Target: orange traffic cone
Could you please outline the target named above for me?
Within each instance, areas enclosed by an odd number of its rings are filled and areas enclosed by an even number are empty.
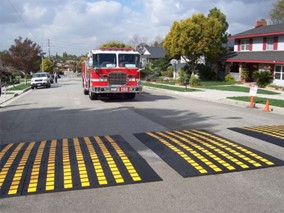
[[[269,103],[269,101],[267,99],[265,107],[263,111],[266,112],[270,112]]]
[[[251,96],[250,101],[250,108],[254,108],[255,104],[254,103],[254,96]]]

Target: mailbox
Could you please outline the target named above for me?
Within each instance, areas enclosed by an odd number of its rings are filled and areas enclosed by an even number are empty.
[[[189,83],[189,78],[184,78],[184,85],[188,85]]]

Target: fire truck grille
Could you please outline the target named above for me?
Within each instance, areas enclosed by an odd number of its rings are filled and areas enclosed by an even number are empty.
[[[113,72],[109,74],[108,78],[108,82],[110,86],[115,85],[125,85],[126,83],[126,73],[120,72]]]

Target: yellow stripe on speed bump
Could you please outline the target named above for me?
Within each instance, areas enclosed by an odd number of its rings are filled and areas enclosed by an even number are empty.
[[[210,174],[215,174],[261,168],[284,165],[284,162],[276,158],[236,143],[229,140],[208,132],[200,130],[179,130],[174,131],[152,132],[134,134],[138,139],[151,149],[180,174],[184,177],[189,177]]]
[[[4,187],[2,186],[7,176],[7,174],[15,159],[18,154],[22,148],[24,144],[25,143],[21,143],[19,144],[18,144],[14,151],[12,153],[9,157],[8,159],[2,168],[1,167],[0,174],[0,190]]]
[[[18,191],[19,186],[21,179],[23,175],[23,172],[25,168],[26,163],[29,157],[29,155],[33,147],[35,142],[31,142],[25,151],[19,164],[16,170],[16,172],[13,179],[8,192],[9,195],[13,195],[17,193]]]
[[[38,180],[40,168],[41,161],[44,149],[46,142],[47,141],[42,141],[39,146],[32,169],[32,171],[30,181],[28,187],[28,192],[36,192],[38,184]]]
[[[260,139],[265,141],[279,146],[284,147],[284,125],[273,125],[269,126],[257,126],[249,127],[233,128],[229,128],[229,129],[246,135]]]
[[[112,156],[109,151],[106,147],[102,140],[98,137],[94,137],[97,143],[101,149],[103,153],[105,158],[106,158],[108,165],[111,171],[116,183],[123,183],[124,181],[123,177],[121,175],[120,171],[119,171],[115,162]]]
[[[89,153],[91,157],[94,169],[96,174],[98,178],[98,183],[101,185],[105,185],[109,182],[107,180],[98,156],[89,138],[88,137],[84,137],[85,142],[87,146]]]
[[[82,153],[81,148],[79,142],[77,138],[74,138],[73,141],[74,141],[74,145],[77,159],[79,172],[81,184],[82,187],[90,186],[90,184],[87,171],[86,172],[86,167],[83,154]]]
[[[162,180],[141,156],[118,134],[113,136],[100,136],[57,139],[46,141],[1,145],[0,148],[1,152],[0,171],[0,198],[3,197],[34,194],[38,193],[55,192],[109,186],[157,181]]]
[[[68,139],[63,139],[62,146],[62,152],[63,158],[62,162],[63,166],[63,177],[64,187],[65,189],[69,189],[73,187],[72,174],[71,166],[70,161],[69,148],[68,143]]]
[[[120,158],[125,166],[127,170],[131,176],[133,181],[141,181],[141,178],[135,169],[133,165],[129,159],[123,151],[115,141],[109,136],[105,136],[106,138],[117,152]]]
[[[47,173],[46,180],[46,188],[45,186],[46,191],[54,190],[55,188],[55,169],[56,145],[57,140],[52,140],[50,147],[48,161]]]

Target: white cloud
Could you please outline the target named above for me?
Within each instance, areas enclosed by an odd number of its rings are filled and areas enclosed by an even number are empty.
[[[200,13],[208,14],[209,10],[215,7],[219,8],[226,16],[229,23],[229,33],[235,34],[252,28],[255,20],[263,18],[267,18],[270,8],[275,0],[205,0],[139,0],[132,1],[126,0],[42,0],[36,1],[32,0],[5,0],[1,2],[0,13],[0,26],[1,30],[0,39],[0,50],[8,49],[13,44],[13,40],[18,37],[29,38],[35,42],[43,46],[45,52],[47,49],[47,40],[50,39],[50,50],[53,55],[56,51],[60,54],[65,51],[70,54],[82,54],[96,47],[105,42],[113,40],[119,41],[127,43],[135,34],[142,38],[146,38],[150,42],[154,40],[157,36],[164,37],[171,28],[173,21],[177,21],[191,17],[195,13]]]

